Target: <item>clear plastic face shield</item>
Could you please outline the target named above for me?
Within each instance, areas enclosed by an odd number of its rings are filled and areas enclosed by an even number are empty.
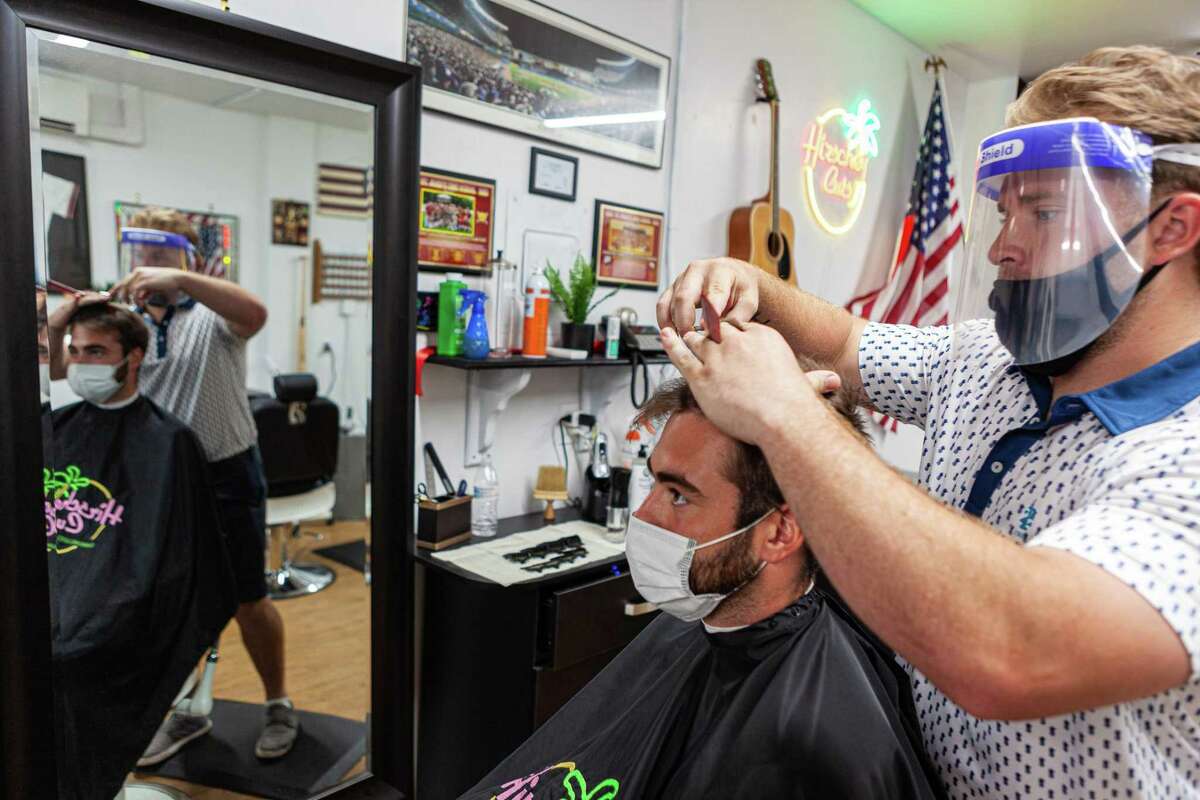
[[[1046,374],[1059,374],[1108,329],[1127,306],[1150,269],[1147,259],[1153,149],[1149,138],[1132,129],[1083,117],[1011,128],[988,137],[981,144],[968,227],[964,269],[956,283],[951,314],[956,356],[994,319],[996,335],[1018,364]]]
[[[137,228],[122,228],[120,238],[120,253],[122,274],[128,274],[140,267],[167,268],[189,270],[193,262],[195,249],[185,236],[155,229]],[[146,300],[148,305],[165,306],[175,302],[176,298],[167,297],[162,293],[155,293]]]

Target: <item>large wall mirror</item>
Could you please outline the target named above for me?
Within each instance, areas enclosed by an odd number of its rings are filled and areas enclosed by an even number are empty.
[[[13,524],[0,552],[4,651],[29,657],[5,668],[4,795],[68,800],[188,796],[300,798],[402,796],[412,784],[411,576],[409,504],[388,486],[411,484],[415,213],[419,110],[417,70],[190,4],[129,1],[94,8],[83,2],[1,2],[0,157],[7,178],[0,231],[0,264],[8,280],[3,346],[12,394],[0,414],[0,444],[14,476],[3,500]]]

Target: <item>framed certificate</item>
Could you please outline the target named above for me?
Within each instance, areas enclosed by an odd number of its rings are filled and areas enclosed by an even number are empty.
[[[593,254],[598,283],[654,291],[658,290],[665,217],[661,212],[632,207],[601,200],[595,202]]]
[[[529,189],[530,194],[537,194],[573,202],[576,198],[576,190],[578,174],[578,158],[546,150],[532,146],[531,153]]]
[[[422,167],[419,182],[419,223],[418,268],[427,270],[477,273],[486,271],[492,253],[493,231],[493,216],[496,182],[491,179]]]

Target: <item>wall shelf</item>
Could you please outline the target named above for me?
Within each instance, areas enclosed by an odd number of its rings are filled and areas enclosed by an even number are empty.
[[[593,369],[609,367],[629,367],[634,363],[630,357],[607,359],[597,356],[577,360],[552,357],[539,359],[520,356],[482,360],[432,355],[424,363],[463,370],[467,373],[465,412],[464,466],[470,468],[482,463],[482,455],[494,445],[499,420],[513,398],[530,384],[533,369],[560,368],[586,368],[580,385],[582,406],[599,415],[611,400],[607,397],[609,382],[600,376],[612,375],[612,370]],[[645,357],[646,366],[670,365],[670,361],[663,353]]]
[[[597,356],[579,360],[551,357],[538,359],[518,356],[503,359],[493,358],[478,360],[465,358],[433,355],[428,358],[427,365],[437,365],[472,371],[485,370],[578,367],[582,368],[624,366],[629,366],[633,363],[630,357],[624,357],[612,360]],[[645,357],[645,362],[652,366],[670,364],[669,359],[664,355],[653,355]]]

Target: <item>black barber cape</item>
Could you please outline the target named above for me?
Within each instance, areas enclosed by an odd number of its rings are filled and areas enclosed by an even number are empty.
[[[936,798],[944,796],[922,749],[907,677],[891,656],[830,595],[817,588],[785,610],[744,630],[709,635],[700,623],[684,623],[662,613],[617,658],[514,753],[462,797],[471,800],[700,800],[752,800],[796,798],[819,800]]]
[[[50,582],[55,728],[60,800],[111,800],[152,737],[189,674],[235,612],[237,597],[205,460],[193,433],[182,422],[143,397],[112,411],[84,402],[53,411],[45,451],[44,493]]]

